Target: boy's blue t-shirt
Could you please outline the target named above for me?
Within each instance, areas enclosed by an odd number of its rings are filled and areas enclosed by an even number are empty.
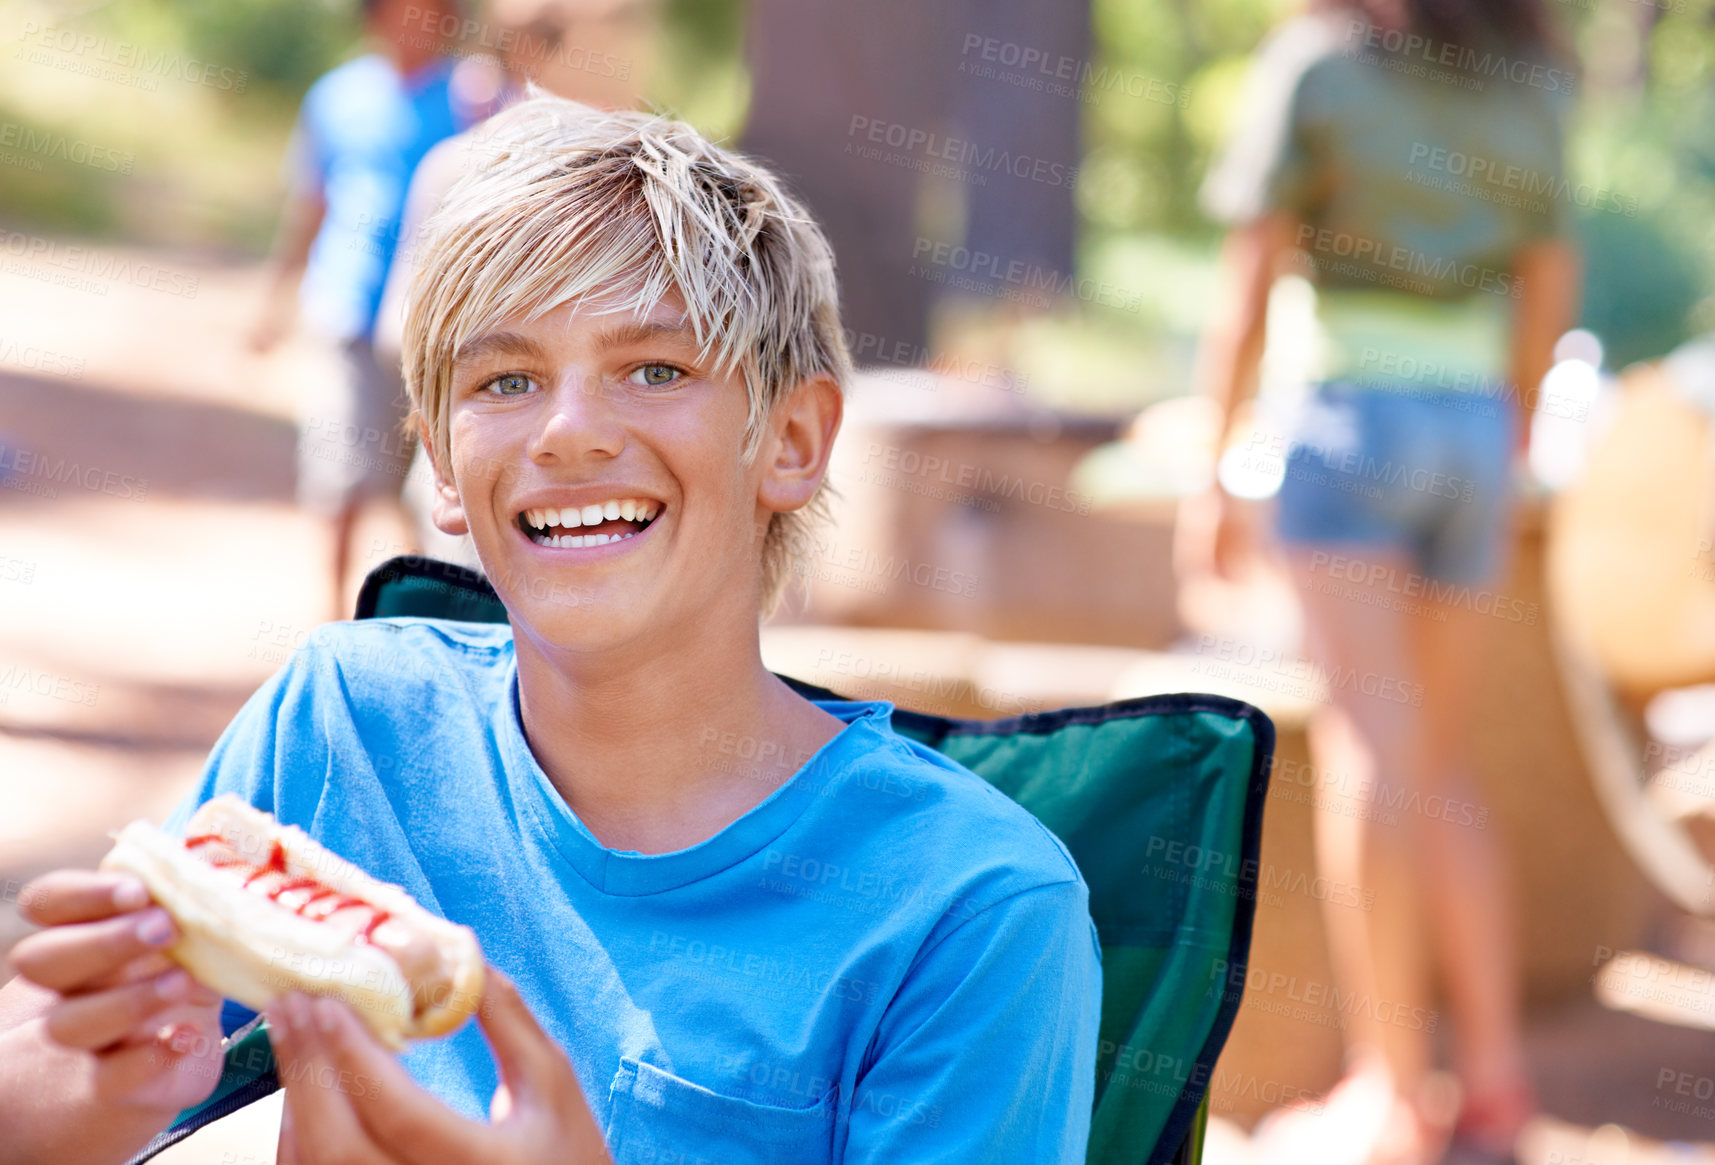
[[[1028,813],[969,770],[892,731],[890,702],[819,702],[848,725],[800,768],[758,768],[752,744],[709,735],[710,754],[742,776],[770,770],[778,787],[738,820],[696,846],[659,856],[605,849],[565,805],[533,757],[520,725],[511,627],[396,617],[322,626],[248,702],[214,748],[200,786],[167,823],[178,833],[197,804],[232,791],[477,933],[487,958],[513,978],[545,1030],[566,1050],[616,1163],[1083,1162],[1092,1106],[1101,987],[1100,955],[1084,882],[1064,846]],[[498,1080],[487,1044],[473,1021],[448,1038],[411,1045],[402,1060],[417,1080],[466,1115],[484,1117]],[[229,1026],[247,1014],[229,1003]]]

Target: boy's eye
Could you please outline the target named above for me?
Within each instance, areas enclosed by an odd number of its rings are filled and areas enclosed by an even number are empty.
[[[679,369],[666,364],[645,364],[634,370],[628,378],[632,383],[655,387],[666,385],[671,383],[682,375]]]
[[[496,377],[485,384],[484,388],[502,395],[519,395],[529,393],[534,383],[525,374],[510,373]]]

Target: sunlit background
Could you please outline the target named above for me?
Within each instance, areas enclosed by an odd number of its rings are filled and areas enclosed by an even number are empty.
[[[294,343],[263,357],[243,343],[264,303],[264,263],[285,195],[288,136],[310,82],[359,50],[356,6],[327,0],[120,0],[86,5],[11,0],[0,11],[0,889],[0,950],[21,934],[16,889],[41,870],[99,859],[109,830],[136,816],[165,817],[242,701],[330,611],[327,532],[294,504],[294,443],[307,355]],[[977,182],[920,174],[909,192],[910,267],[891,274],[924,298],[923,338],[854,332],[863,368],[833,479],[844,496],[802,599],[765,631],[770,666],[846,693],[959,715],[994,716],[1168,690],[1218,690],[1259,703],[1281,728],[1263,850],[1276,887],[1259,899],[1253,963],[1285,981],[1323,983],[1330,977],[1312,871],[1305,718],[1327,693],[1288,661],[1301,646],[1290,584],[1266,571],[1245,588],[1185,588],[1168,555],[1177,499],[1209,481],[1215,453],[1190,394],[1195,348],[1216,291],[1217,228],[1198,211],[1198,184],[1230,124],[1251,51],[1289,6],[1260,0],[1095,0],[1069,163],[1076,261],[1059,286],[1019,304],[952,294]],[[1715,753],[1715,588],[1711,428],[1715,322],[1715,0],[1587,0],[1552,5],[1580,60],[1569,161],[1587,278],[1579,329],[1562,341],[1544,394],[1579,406],[1538,420],[1504,588],[1532,618],[1496,622],[1477,689],[1483,820],[1508,840],[1516,873],[1530,1053],[1544,1112],[1525,1144],[1533,1163],[1715,1160]],[[767,3],[663,0],[658,7],[590,4],[593,25],[644,100],[726,140],[760,130],[753,69]],[[1252,988],[1214,1082],[1210,1162],[1261,1161],[1248,1132],[1272,1107],[1325,1090],[1340,1072],[1340,1014],[1291,1007],[1267,978]],[[1265,407],[1285,407],[1297,391],[1308,286],[1280,283],[1265,369]],[[382,506],[362,515],[342,609],[369,567],[419,547],[404,515]],[[161,1160],[272,1161],[265,1112]],[[948,82],[981,51],[921,62],[903,37],[878,67]],[[459,52],[479,57],[494,26],[478,12]],[[925,119],[925,133],[958,133],[942,110]],[[1278,483],[1264,466],[1249,488],[1265,498]],[[862,139],[845,123],[830,151]]]

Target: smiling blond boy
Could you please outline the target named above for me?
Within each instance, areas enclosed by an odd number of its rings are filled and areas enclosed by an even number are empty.
[[[887,701],[806,701],[765,669],[758,625],[790,577],[816,514],[851,367],[841,339],[832,256],[817,227],[770,173],[678,124],[538,97],[509,111],[483,135],[490,156],[452,190],[424,240],[405,326],[405,374],[437,474],[436,525],[471,537],[511,625],[396,618],[325,626],[251,700],[215,747],[202,782],[171,824],[214,795],[234,791],[478,933],[498,982],[482,1026],[408,1049],[397,1066],[340,1009],[293,998],[270,1010],[285,1064],[326,1066],[379,1080],[376,1090],[287,1086],[288,1148],[298,1159],[677,1162],[1082,1162],[1088,1134],[1100,1003],[1099,951],[1082,878],[1064,847],[1039,822],[972,773],[892,731]],[[40,1072],[0,1079],[0,1109],[25,1100],[68,1120],[126,1105],[114,1152],[164,1124],[195,1089],[161,1085],[176,1053],[148,1043],[169,1011],[180,1026],[213,1023],[213,1002],[177,981],[154,1007],[99,1009],[127,966],[153,991],[160,917],[123,884],[67,871],[37,890],[33,915],[51,927],[19,946],[28,975],[0,993],[0,1056],[25,1056]],[[44,1155],[84,1144],[66,1123],[33,1121],[26,1142]],[[735,768],[730,741],[789,765]],[[148,1046],[154,1068],[124,1077],[114,1059]],[[225,1030],[246,1017],[227,1004]]]

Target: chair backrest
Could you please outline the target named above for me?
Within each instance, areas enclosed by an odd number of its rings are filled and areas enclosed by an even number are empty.
[[[1257,885],[1261,822],[1274,741],[1273,725],[1259,709],[1225,697],[1189,694],[1148,697],[989,721],[931,716],[896,707],[894,728],[969,768],[1026,807],[1068,845],[1090,888],[1090,908],[1102,944],[1104,992],[1089,1161],[1126,1165],[1164,1165],[1197,1160],[1201,1110],[1215,1066],[1242,997]],[[505,622],[505,610],[480,574],[434,560],[403,556],[373,570],[360,595],[357,618],[411,615]],[[828,689],[781,677],[808,698],[841,699]]]
[[[1155,696],[988,721],[933,716],[896,709],[894,727],[970,769],[1027,808],[1067,845],[1090,887],[1090,909],[1102,944],[1104,992],[1089,1162],[1170,1163],[1192,1128],[1242,996],[1255,901],[1263,801],[1273,748],[1273,724],[1257,708],[1222,696],[1186,694]],[[788,680],[805,695],[839,699],[834,693]]]
[[[1663,894],[1689,913],[1715,917],[1714,866],[1670,803],[1680,781],[1649,787],[1653,774],[1635,716],[1647,698],[1665,688],[1715,681],[1715,554],[1709,534],[1715,513],[1715,430],[1706,414],[1682,394],[1663,365],[1638,365],[1625,374],[1608,423],[1593,437],[1584,475],[1553,498],[1548,516],[1546,555],[1547,605],[1560,682],[1598,801],[1630,858]],[[1701,771],[1682,757],[1674,766],[1684,772]]]
[[[1715,680],[1715,556],[1710,535],[1715,523],[1715,431],[1706,414],[1677,390],[1663,367],[1643,364],[1625,374],[1609,422],[1594,436],[1583,475],[1554,498],[1549,514],[1547,576],[1555,614],[1585,642],[1609,681],[1639,700],[1661,689]]]

